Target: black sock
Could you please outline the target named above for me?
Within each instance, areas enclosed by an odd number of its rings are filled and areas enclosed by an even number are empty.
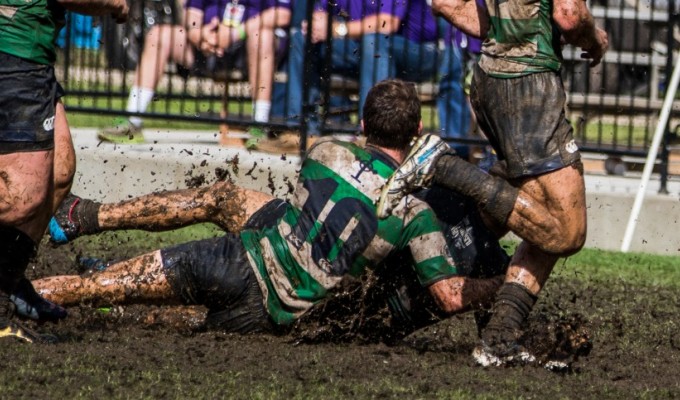
[[[505,341],[514,340],[521,330],[524,323],[532,309],[538,297],[528,291],[528,289],[522,285],[515,283],[504,283],[499,290],[492,311],[492,316],[481,337],[489,344],[495,341],[501,340]]]
[[[101,203],[86,199],[81,199],[74,213],[80,226],[81,232],[85,234],[91,234],[100,232],[100,229],[98,221],[98,213],[101,206]]]
[[[501,225],[505,225],[508,217],[514,206],[519,190],[500,178],[488,174],[476,166],[462,159],[458,155],[446,153],[438,158],[434,178],[434,182],[459,192],[474,199],[486,213]]]
[[[15,290],[19,282],[24,276],[25,271],[30,261],[35,255],[37,248],[36,243],[27,235],[14,227],[2,226],[0,230],[0,316],[10,316],[13,309],[9,297]]]

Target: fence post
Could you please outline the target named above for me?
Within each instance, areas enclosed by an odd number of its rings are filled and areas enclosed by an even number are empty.
[[[666,88],[666,93],[655,133],[648,154],[643,171],[640,186],[638,190],[625,233],[621,249],[622,252],[628,252],[635,228],[639,215],[646,190],[658,152],[659,146],[664,135],[668,120],[680,79],[680,61],[675,66],[669,83]],[[667,50],[672,53],[672,47]]]

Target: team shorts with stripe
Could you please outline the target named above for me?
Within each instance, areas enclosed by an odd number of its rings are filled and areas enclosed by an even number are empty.
[[[219,329],[229,332],[244,333],[269,332],[273,331],[273,324],[263,303],[263,294],[247,257],[247,252],[237,234],[229,233],[221,237],[201,240],[187,243],[161,250],[164,272],[174,292],[186,305],[205,305],[208,309],[206,324],[207,329]]]
[[[58,99],[64,95],[63,90],[56,80],[53,66],[37,64],[0,51],[0,154],[8,154],[18,152],[40,151],[54,149],[54,142],[55,106]]]
[[[536,73],[515,78],[496,78],[488,75],[476,64],[471,89],[471,103],[480,127],[497,153],[498,159],[505,162],[505,173],[508,178],[518,178],[535,176],[560,169],[580,161],[580,153],[573,137],[573,129],[565,114],[566,97],[560,74],[553,72]]]

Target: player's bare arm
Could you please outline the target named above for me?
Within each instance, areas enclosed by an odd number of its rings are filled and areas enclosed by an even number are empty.
[[[126,0],[57,0],[62,6],[68,10],[80,13],[97,16],[111,15],[115,19],[117,23],[123,23],[127,20],[129,9]]]
[[[496,292],[503,282],[505,276],[499,276],[487,279],[475,279],[467,277],[456,276],[436,282],[429,287],[429,291],[441,309],[448,314],[453,314],[463,312],[473,308],[481,308],[492,304]]]
[[[435,14],[440,15],[452,24],[467,34],[480,38],[485,37],[489,27],[489,18],[487,10],[477,4],[475,0],[432,0],[432,7]]]
[[[580,47],[585,51],[580,57],[591,60],[591,66],[596,66],[601,60],[608,48],[608,37],[606,32],[596,26],[593,17],[588,9],[585,1],[581,0],[554,0],[553,18],[563,36],[566,43]]]

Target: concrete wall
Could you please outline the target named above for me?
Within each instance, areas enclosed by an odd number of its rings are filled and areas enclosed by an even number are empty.
[[[277,196],[285,196],[292,190],[299,167],[299,157],[274,155],[216,146],[212,143],[200,144],[155,143],[135,146],[116,146],[96,143],[91,133],[86,140],[76,138],[78,161],[77,174],[73,189],[74,193],[103,201],[117,201],[159,190],[169,190],[187,187],[187,180],[204,175],[207,183],[215,180],[215,168],[227,169],[236,182],[242,186],[267,192]],[[585,246],[619,251],[635,196],[635,180],[622,181],[601,176],[587,176],[588,192],[588,238]],[[680,255],[680,200],[675,193],[670,195],[649,194],[645,199],[643,207],[631,246],[631,251],[676,255]]]

